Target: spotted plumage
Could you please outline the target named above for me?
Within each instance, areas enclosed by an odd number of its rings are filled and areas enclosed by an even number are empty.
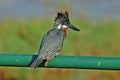
[[[41,44],[38,52],[38,56],[36,60],[31,64],[31,68],[35,68],[45,59],[47,60],[45,64],[46,67],[48,63],[48,62],[60,53],[63,45],[64,40],[66,36],[66,32],[68,28],[70,28],[74,30],[78,31],[80,30],[71,24],[70,23],[68,16],[68,14],[65,10],[65,13],[59,12],[58,12],[56,17],[55,18],[55,22],[53,28],[46,33],[43,38],[41,42]]]

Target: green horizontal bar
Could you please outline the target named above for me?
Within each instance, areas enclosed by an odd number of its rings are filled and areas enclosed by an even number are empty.
[[[56,57],[49,62],[48,67],[49,68],[65,68],[80,69],[92,69],[107,70],[120,70],[120,58],[116,57],[102,57],[86,56],[58,56]],[[0,54],[0,66],[16,67],[29,67],[32,62],[36,59],[37,55],[27,54]],[[43,67],[44,67],[44,62],[45,64],[44,60],[43,63],[38,66]]]

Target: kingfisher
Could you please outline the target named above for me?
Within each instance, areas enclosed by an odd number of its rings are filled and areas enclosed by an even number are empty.
[[[66,37],[66,33],[68,28],[71,29],[75,30],[76,31],[80,31],[80,29],[79,29],[70,23],[69,18],[68,12],[66,11],[62,12],[57,12],[57,14],[55,18],[53,28],[51,29],[46,33],[44,35],[42,39],[41,44],[39,49],[37,58],[36,58],[30,66],[33,70],[34,69],[39,66],[42,62],[43,60],[47,60],[46,61],[44,66],[47,67],[48,64],[50,60],[51,60],[55,57],[61,53],[59,52],[61,52],[65,37]]]

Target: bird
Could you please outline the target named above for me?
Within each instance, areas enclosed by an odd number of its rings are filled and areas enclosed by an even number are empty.
[[[80,29],[79,29],[75,26],[70,23],[69,16],[67,11],[62,12],[58,11],[56,16],[54,20],[54,24],[52,28],[53,29],[51,29],[46,33],[44,35],[42,39],[38,53],[38,55],[36,59],[34,60],[30,66],[33,70],[34,69],[38,67],[42,62],[44,60],[46,60],[44,67],[47,67],[48,63],[54,58],[58,55],[59,55],[62,49],[62,48],[64,41],[65,37],[66,39],[66,33],[68,28],[71,29],[75,30],[76,31],[80,31]]]

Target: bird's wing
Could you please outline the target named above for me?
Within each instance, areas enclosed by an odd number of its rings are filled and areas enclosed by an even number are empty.
[[[40,50],[39,54],[45,54],[47,56],[48,55],[52,57],[53,56],[55,56],[55,53],[60,52],[63,44],[64,36],[65,38],[65,33],[61,30],[56,30],[52,29],[54,30],[50,30],[46,35],[42,41]]]
[[[47,38],[47,37],[48,36],[46,32],[43,37],[40,45],[39,52],[38,52],[39,54],[40,50],[44,43]]]
[[[44,35],[40,44],[39,52],[37,53],[40,53],[40,51],[43,45],[48,37],[49,35],[50,37],[50,32],[54,30],[52,29],[50,30],[46,33]]]
[[[49,32],[45,33],[42,39],[38,53],[38,56],[36,60],[34,61],[33,62],[30,66],[30,67],[34,69],[44,60],[43,55],[40,54],[40,51],[47,38],[48,34],[51,30]]]
[[[31,68],[35,68],[45,59],[50,59],[54,58],[54,56],[58,55],[56,54],[60,52],[63,44],[64,36],[65,36],[64,32],[60,32],[63,30],[57,30],[51,29],[53,30],[48,31],[44,36],[42,40],[38,54],[38,56],[36,60],[32,63]]]

